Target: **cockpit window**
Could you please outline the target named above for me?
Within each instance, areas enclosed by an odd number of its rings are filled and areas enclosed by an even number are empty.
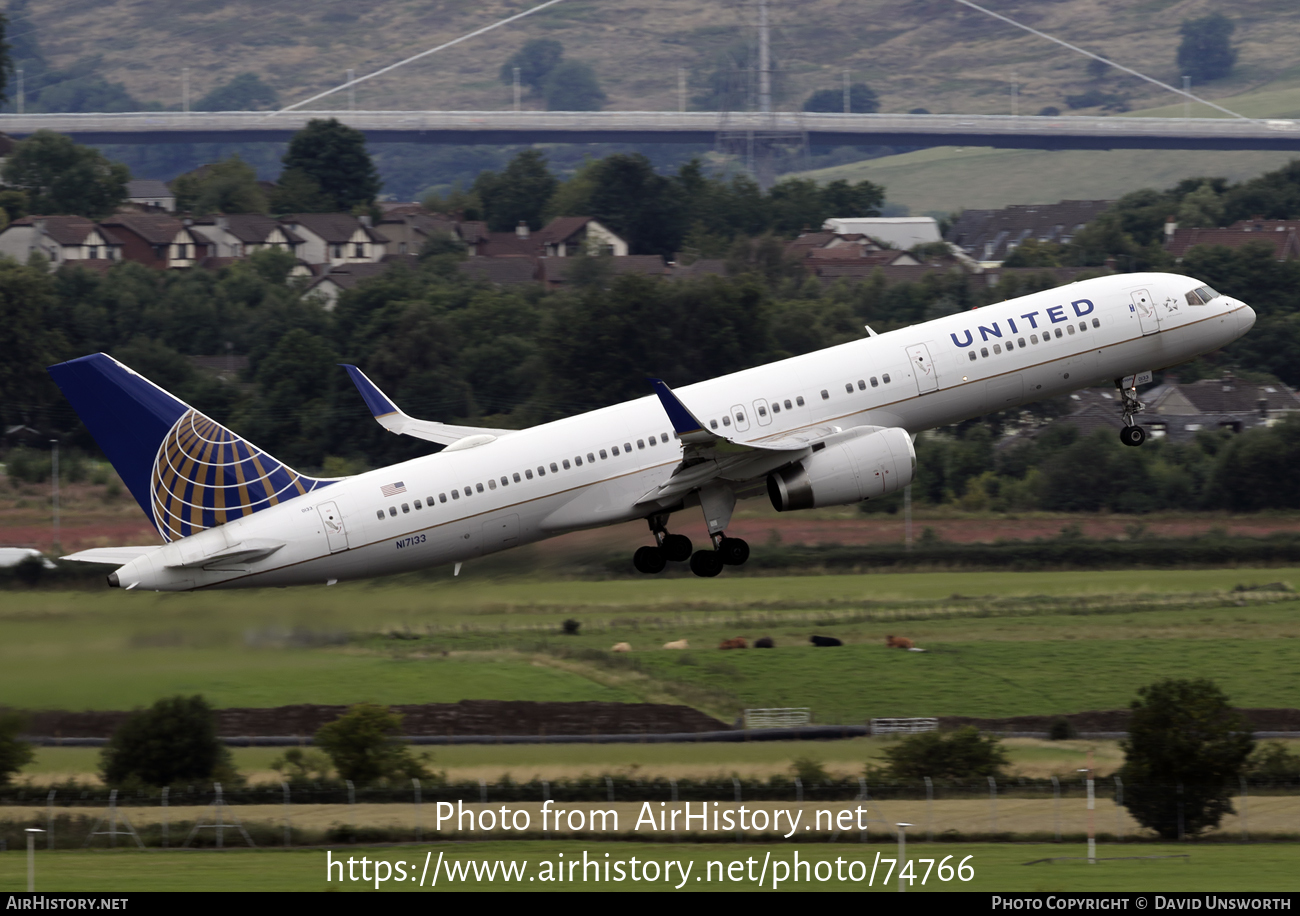
[[[1185,298],[1189,305],[1198,305],[1207,304],[1211,301],[1221,295],[1207,285],[1196,289],[1187,293]]]

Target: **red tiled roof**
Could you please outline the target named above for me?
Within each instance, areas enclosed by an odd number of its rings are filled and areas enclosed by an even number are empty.
[[[540,230],[534,237],[541,244],[556,243],[567,239],[585,227],[587,223],[592,221],[593,217],[557,217]]]
[[[1166,249],[1174,258],[1182,258],[1190,248],[1198,246],[1220,246],[1232,249],[1238,249],[1252,243],[1265,245],[1270,248],[1276,260],[1288,260],[1300,256],[1300,245],[1297,241],[1297,231],[1293,229],[1285,231],[1256,231],[1236,229],[1221,229],[1179,228],[1166,242]]]
[[[129,213],[118,213],[102,221],[101,226],[115,227],[132,232],[151,244],[169,244],[184,227],[181,220],[161,214]]]

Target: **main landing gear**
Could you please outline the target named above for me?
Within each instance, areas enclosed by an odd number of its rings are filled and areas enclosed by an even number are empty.
[[[750,551],[747,542],[738,538],[729,538],[720,532],[711,536],[713,550],[694,550],[690,539],[683,535],[669,534],[665,526],[667,516],[652,516],[647,521],[656,540],[656,546],[642,546],[634,553],[633,564],[638,571],[647,574],[655,574],[663,571],[668,561],[681,562],[689,559],[691,571],[696,575],[703,577],[716,577],[726,565],[741,565],[748,559]]]
[[[1136,396],[1136,388],[1124,387],[1124,379],[1116,379],[1115,384],[1120,395],[1124,426],[1120,431],[1119,436],[1121,443],[1126,446],[1137,447],[1143,445],[1147,438],[1147,433],[1144,427],[1134,424],[1134,416],[1146,408]]]

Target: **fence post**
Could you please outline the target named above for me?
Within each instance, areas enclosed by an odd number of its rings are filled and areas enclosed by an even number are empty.
[[[218,782],[214,782],[214,787],[215,795],[214,804],[216,819],[216,832],[217,840],[216,844],[217,848],[223,848],[224,840],[224,829],[223,796],[222,785]]]
[[[927,808],[927,837],[928,841],[933,842],[933,787],[931,778],[927,776],[923,778],[926,786]]]
[[[1123,834],[1122,823],[1123,789],[1122,779],[1117,775],[1114,776],[1115,788],[1115,802],[1116,840],[1119,841]]]
[[[1177,785],[1177,819],[1178,841],[1184,840],[1184,818],[1183,785],[1180,780]]]
[[[479,779],[480,789],[480,800],[482,804],[487,804],[487,789],[485,779]]]
[[[419,779],[412,777],[414,796],[415,832],[417,842],[422,842],[421,795],[421,785]]]
[[[117,816],[116,805],[118,790],[113,788],[110,793],[110,798],[109,807],[110,811],[109,815],[110,819],[110,847],[116,847],[116,832]]]
[[[1055,841],[1059,843],[1062,839],[1061,832],[1060,803],[1060,785],[1057,776],[1053,775],[1051,778],[1054,794],[1054,825]]]
[[[1242,835],[1243,842],[1249,842],[1248,819],[1248,789],[1246,775],[1241,775],[1240,779],[1242,814],[1241,812]]]
[[[988,780],[990,792],[990,826],[992,834],[997,832],[997,808],[996,804],[997,796],[997,787],[995,777],[989,775]]]
[[[286,848],[291,845],[291,793],[289,784],[282,781],[283,802],[284,810],[283,844]]]
[[[794,780],[796,791],[796,803],[803,803],[803,788],[800,776],[796,776]]]
[[[611,777],[607,775],[604,777],[607,788],[607,800],[610,802],[614,802],[615,798],[614,789]]]
[[[163,848],[169,848],[169,787],[163,787],[161,795],[162,817],[162,842]]]
[[[742,799],[741,794],[741,785],[739,779],[735,776],[732,777],[735,799],[735,803],[740,803]],[[738,829],[735,834],[735,838],[737,842],[741,842],[742,838],[741,832]]]
[[[56,789],[51,789],[48,794],[47,799],[47,849],[52,850],[54,847],[53,834],[53,803],[56,793]]]
[[[865,805],[868,800],[869,794],[867,783],[865,777],[858,777],[860,790],[859,797],[860,799],[868,809],[868,815],[867,822],[869,823],[870,816],[869,813],[869,806]],[[869,829],[866,825],[860,828],[860,842],[865,843],[868,841],[868,835]]]

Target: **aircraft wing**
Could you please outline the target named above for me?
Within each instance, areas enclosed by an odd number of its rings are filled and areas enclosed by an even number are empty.
[[[94,548],[77,552],[70,555],[59,557],[63,560],[82,562],[97,563],[120,566],[130,562],[143,555],[162,549],[162,544],[151,546],[127,546]]]
[[[348,364],[340,364],[345,368],[378,423],[395,434],[406,435],[448,446],[472,436],[489,436],[496,438],[514,432],[514,430],[455,425],[413,418],[402,411],[356,366]],[[481,444],[491,440],[479,439],[472,444]]]
[[[728,437],[706,428],[661,379],[650,379],[679,439],[684,444],[684,459],[667,482],[642,496],[637,504],[667,501],[701,488],[716,480],[738,483],[753,480],[809,455],[825,440],[842,433],[841,428],[834,426],[813,427],[785,435],[763,439],[744,440]],[[854,434],[876,429],[863,427]]]

